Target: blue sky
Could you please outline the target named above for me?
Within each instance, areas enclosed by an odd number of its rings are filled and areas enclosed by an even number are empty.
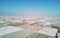
[[[30,15],[35,16],[60,16],[60,1],[58,0],[0,0],[0,15],[16,15],[23,16],[27,15],[32,16]]]

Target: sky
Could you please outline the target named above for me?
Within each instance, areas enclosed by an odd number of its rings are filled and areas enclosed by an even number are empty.
[[[22,16],[60,16],[60,1],[58,0],[0,0],[0,16],[4,15],[7,16],[13,16],[11,15],[15,16],[13,15]]]

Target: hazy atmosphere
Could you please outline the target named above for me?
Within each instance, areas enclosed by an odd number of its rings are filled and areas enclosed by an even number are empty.
[[[27,15],[32,16],[30,15],[35,16],[60,16],[60,1],[58,0],[0,0],[0,15],[3,16],[15,16],[15,15],[19,16],[23,16]]]

